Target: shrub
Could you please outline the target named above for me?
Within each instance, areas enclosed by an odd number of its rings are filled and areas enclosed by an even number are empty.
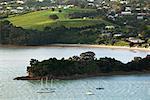
[[[60,18],[56,15],[50,15],[49,18],[55,20]]]

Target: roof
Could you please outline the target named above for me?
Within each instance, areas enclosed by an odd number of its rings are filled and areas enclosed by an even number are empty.
[[[136,39],[133,37],[128,38],[130,39],[126,39],[130,42],[135,43],[144,43],[145,41],[146,40]]]

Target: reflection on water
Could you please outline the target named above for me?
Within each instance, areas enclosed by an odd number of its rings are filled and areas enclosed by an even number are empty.
[[[108,56],[106,57],[112,57],[122,61],[126,63],[127,62],[133,59],[134,56],[139,56],[143,57],[150,53],[150,52],[134,51],[114,49],[94,48],[79,48],[75,47],[73,48],[65,47],[67,48],[57,47],[48,47],[28,48],[30,47],[24,48],[14,48],[8,47],[10,48],[0,48],[0,100],[150,100],[150,75],[142,75],[122,76],[116,76],[102,77],[90,78],[75,80],[66,80],[68,81],[60,80],[55,80],[52,87],[56,88],[56,92],[48,94],[37,94],[36,92],[40,87],[40,81],[19,81],[13,80],[14,77],[26,75],[26,66],[29,65],[29,62],[31,58],[35,58],[39,60],[47,59],[51,57],[61,58],[63,57],[67,58],[74,55],[78,55],[82,52],[88,51],[92,51],[96,53],[96,58]],[[95,95],[87,95],[86,92],[87,92],[90,91]],[[51,82],[49,81],[48,80],[48,84],[49,88],[51,86]],[[104,90],[99,90],[95,88],[104,88]]]

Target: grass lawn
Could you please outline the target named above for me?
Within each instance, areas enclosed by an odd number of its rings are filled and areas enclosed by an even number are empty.
[[[108,24],[112,24],[102,19],[70,19],[68,18],[68,14],[74,12],[92,12],[97,10],[91,9],[84,9],[76,8],[72,8],[70,9],[62,10],[62,11],[60,14],[57,9],[56,11],[47,10],[32,12],[27,14],[15,16],[16,17],[9,17],[8,20],[12,22],[14,25],[22,27],[26,29],[35,29],[42,30],[44,27],[49,26],[54,26],[63,25],[67,27],[77,27],[86,26],[90,26],[102,23]],[[50,16],[51,14],[55,14],[60,18],[57,20],[53,20],[49,18],[49,14]]]
[[[129,46],[129,43],[124,41],[120,41],[118,42],[117,42],[113,45],[116,46]]]

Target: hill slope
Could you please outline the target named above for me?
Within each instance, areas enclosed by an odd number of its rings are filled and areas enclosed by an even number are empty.
[[[97,10],[89,9],[85,9],[73,8],[71,9],[62,10],[62,12],[61,13],[56,10],[55,11],[47,10],[33,12],[26,14],[13,17],[9,17],[8,20],[12,23],[17,26],[23,27],[23,28],[27,29],[29,28],[42,30],[44,27],[48,26],[52,26],[63,25],[67,27],[75,27],[90,26],[102,23],[108,24],[112,24],[100,18],[98,19],[88,19],[90,18],[84,19],[80,18],[74,19],[69,19],[68,14],[70,14],[74,12],[94,12]],[[60,18],[57,20],[53,20],[49,18],[49,15],[52,15],[55,14]]]

